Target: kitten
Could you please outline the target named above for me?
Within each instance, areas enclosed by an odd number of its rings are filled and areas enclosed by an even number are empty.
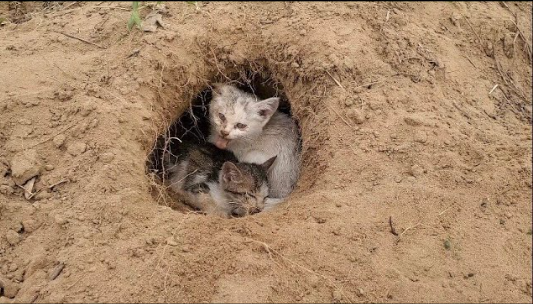
[[[171,189],[187,204],[197,209],[210,213],[218,214],[225,217],[240,216],[257,213],[263,210],[265,198],[268,194],[268,185],[266,173],[276,157],[270,159],[260,165],[256,164],[239,163],[234,155],[229,151],[221,150],[209,143],[203,144],[184,141],[178,145],[177,155],[166,154],[166,168]]]
[[[274,156],[277,155],[276,161],[268,172],[269,189],[269,197],[275,199],[282,199],[288,196],[293,189],[299,176],[299,167],[300,163],[298,129],[294,120],[287,115],[278,111],[279,98],[275,97],[259,100],[255,95],[244,92],[231,85],[214,85],[212,101],[209,106],[210,132],[208,140],[219,148],[232,151],[240,161],[251,163],[262,163]]]

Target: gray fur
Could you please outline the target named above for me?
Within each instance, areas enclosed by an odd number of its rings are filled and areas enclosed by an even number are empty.
[[[214,90],[213,98],[209,107],[211,128],[208,140],[219,147],[233,152],[240,162],[244,162],[260,164],[277,155],[275,162],[268,172],[269,192],[269,198],[285,198],[291,193],[299,177],[300,157],[298,142],[298,130],[295,121],[287,115],[278,111],[279,99],[275,97],[263,100],[259,100],[255,95],[244,92],[235,87],[228,85],[217,85]],[[238,123],[246,125],[246,129],[240,129],[236,127]],[[220,118],[222,113],[224,119]]]
[[[176,156],[169,153],[165,154],[165,164],[168,175],[169,186],[180,198],[183,202],[194,208],[208,213],[221,215],[225,217],[238,216],[260,212],[265,206],[265,199],[269,192],[267,178],[267,171],[276,157],[268,160],[261,164],[240,163],[231,152],[220,150],[210,144],[202,144],[182,142]]]

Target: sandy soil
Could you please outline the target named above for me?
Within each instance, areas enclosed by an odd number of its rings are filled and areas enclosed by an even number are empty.
[[[162,15],[164,26],[151,33],[125,29],[131,10],[130,3],[73,3],[22,4],[1,2],[0,11],[0,111],[0,302],[282,302],[532,302],[532,142],[531,3],[321,3],[230,3],[198,2],[198,8],[184,2],[168,3]],[[277,209],[241,219],[226,220],[170,208],[169,197],[147,172],[146,161],[158,136],[187,109],[191,100],[211,82],[234,78],[247,71],[259,71],[281,85],[301,128],[303,143],[302,177],[292,197]],[[140,11],[143,18],[153,10],[148,6]],[[25,182],[37,175],[33,188]]]

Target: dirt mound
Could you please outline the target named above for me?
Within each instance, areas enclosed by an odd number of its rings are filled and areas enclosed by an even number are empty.
[[[0,302],[207,302],[322,302],[531,301],[532,194],[531,93],[531,3],[213,3],[167,3],[162,13],[163,26],[150,33],[125,29],[131,10],[128,3],[51,3],[47,5],[0,3],[0,16],[6,19],[0,29],[0,148]],[[170,208],[173,200],[149,172],[146,164],[157,140],[211,82],[245,80],[252,72],[280,87],[301,129],[303,156],[301,180],[288,201],[274,210],[239,219],[226,220]],[[153,9],[141,7],[143,18]]]

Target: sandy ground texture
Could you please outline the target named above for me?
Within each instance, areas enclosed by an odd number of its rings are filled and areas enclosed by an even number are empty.
[[[261,3],[169,2],[158,9],[163,25],[156,25],[154,33],[126,29],[132,3],[34,3],[2,2],[0,10],[0,302],[291,302],[532,302],[532,143],[531,2],[460,3],[456,2],[406,3]],[[281,85],[301,128],[303,143],[302,177],[289,200],[274,210],[239,219],[221,219],[176,208],[162,186],[147,173],[146,161],[158,136],[187,109],[195,96],[214,81],[234,80],[252,70]],[[143,19],[156,8],[142,6],[140,12]]]

